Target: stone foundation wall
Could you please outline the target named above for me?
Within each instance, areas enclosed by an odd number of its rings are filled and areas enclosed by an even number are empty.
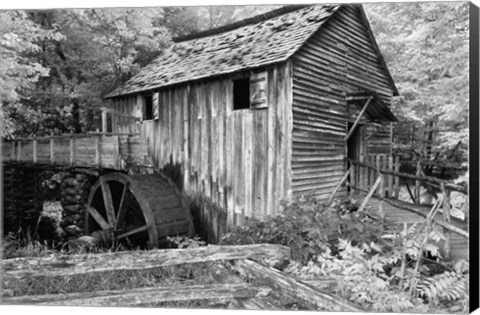
[[[82,168],[70,168],[50,166],[42,166],[24,163],[9,163],[3,163],[3,195],[4,233],[17,232],[21,227],[24,231],[28,229],[33,232],[41,214],[44,201],[60,201],[63,209],[60,226],[64,232],[65,241],[83,235],[85,226],[85,206],[88,201],[88,196],[91,188],[101,175],[101,171]],[[55,180],[51,180],[54,176]],[[47,180],[49,184],[45,184]]]
[[[98,175],[94,175],[76,172],[63,172],[61,178],[62,176],[60,191],[61,191],[62,219],[60,225],[64,231],[67,239],[76,238],[84,234],[86,205],[88,201],[88,197],[90,189],[98,178]]]

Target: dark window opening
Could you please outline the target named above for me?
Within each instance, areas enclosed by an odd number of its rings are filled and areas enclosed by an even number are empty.
[[[144,115],[143,120],[152,120],[153,118],[153,100],[152,95],[149,95],[144,97]]]
[[[250,82],[249,78],[245,78],[243,79],[238,79],[233,81],[233,98],[234,96],[233,105],[233,109],[236,110],[242,109],[246,109],[250,108]]]

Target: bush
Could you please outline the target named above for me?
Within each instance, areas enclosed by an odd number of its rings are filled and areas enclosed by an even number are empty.
[[[384,242],[380,237],[384,229],[384,221],[379,215],[368,209],[361,212],[357,211],[357,204],[349,200],[326,206],[314,198],[300,198],[290,203],[286,204],[283,212],[279,215],[268,217],[262,222],[255,219],[249,219],[245,225],[234,227],[232,231],[222,237],[220,244],[231,245],[267,243],[287,245],[292,249],[292,258],[305,263],[327,250],[338,253],[338,242],[339,238],[351,240],[355,244],[375,242]]]

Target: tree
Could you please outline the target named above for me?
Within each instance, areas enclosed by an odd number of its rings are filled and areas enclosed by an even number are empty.
[[[365,8],[380,48],[393,75],[401,95],[396,101],[394,109],[401,121],[396,130],[396,148],[404,152],[408,149],[420,158],[427,159],[453,158],[458,156],[459,151],[464,153],[468,144],[468,111],[469,105],[468,72],[468,36],[469,24],[467,3],[432,2],[428,3],[368,4]],[[461,159],[466,160],[466,155]]]
[[[37,24],[30,20],[24,11],[0,11],[0,18],[0,121],[0,137],[10,137],[17,129],[16,122],[14,122],[14,117],[20,115],[33,120],[37,119],[36,113],[32,110],[22,106],[22,101],[34,96],[32,93],[36,83],[40,78],[49,75],[49,69],[41,64],[35,59],[31,59],[32,54],[38,53],[41,49],[37,41],[44,38],[56,39],[60,39],[61,35],[57,32],[47,31],[43,29]]]

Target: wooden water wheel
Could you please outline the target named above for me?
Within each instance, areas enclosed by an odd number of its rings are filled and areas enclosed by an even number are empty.
[[[111,173],[100,177],[91,189],[88,200],[86,220],[86,232],[103,243],[124,242],[149,247],[158,247],[159,241],[167,236],[193,235],[193,223],[190,213],[189,208],[174,183],[163,174],[145,175],[128,175],[121,173]]]

